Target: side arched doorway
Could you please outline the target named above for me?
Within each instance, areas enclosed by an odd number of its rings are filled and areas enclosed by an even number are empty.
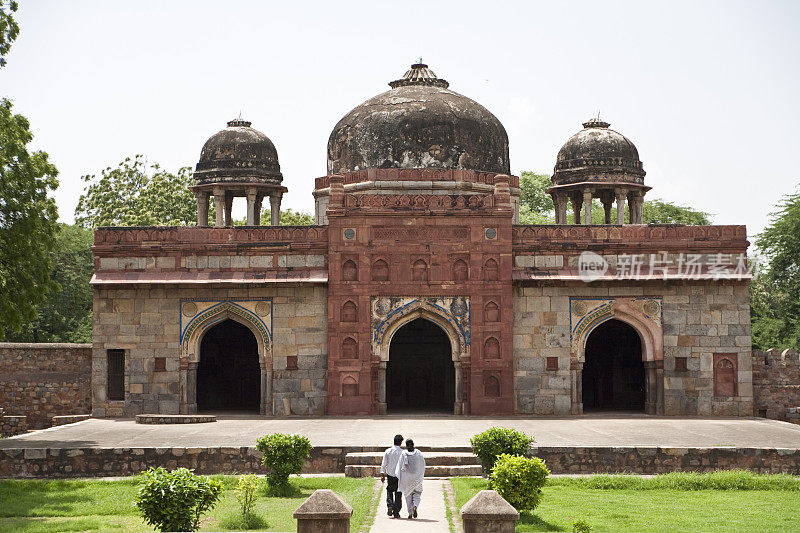
[[[233,320],[226,319],[208,329],[201,340],[199,361],[197,369],[197,411],[216,411],[221,410],[259,412],[261,397],[261,380],[258,351],[258,343],[252,332],[245,326]]]
[[[438,326],[432,322],[423,318],[418,318],[400,327],[392,336],[389,352],[389,359],[386,369],[386,392],[387,412],[419,411],[449,413],[454,413],[455,389],[455,371],[450,340],[445,332]]]
[[[647,381],[642,352],[642,343],[638,333],[633,327],[618,319],[610,319],[593,329],[586,340],[585,351],[585,360],[582,371],[582,399],[584,411],[627,411],[644,412],[647,389]]]

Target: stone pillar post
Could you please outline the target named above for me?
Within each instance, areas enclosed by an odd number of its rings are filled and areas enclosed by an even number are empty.
[[[208,212],[209,196],[206,191],[196,191],[195,194],[197,201],[197,226],[204,227],[208,226]]]
[[[572,196],[571,200],[573,205],[574,217],[574,224],[580,224],[581,222],[582,196],[576,194]]]
[[[197,413],[197,372],[198,362],[189,362],[187,368],[187,378],[186,382],[187,392],[187,407],[186,405],[187,414],[193,414]]]
[[[261,225],[261,213],[262,209],[263,195],[259,193],[256,195],[255,208],[254,207],[255,213],[255,225]]]
[[[510,176],[503,174],[499,174],[494,177],[494,189],[493,193],[494,195],[495,207],[498,208],[506,209],[511,207],[510,186]]]
[[[568,199],[562,195],[558,195],[554,194],[553,197],[555,209],[556,219],[556,224],[567,224],[567,215],[566,213],[568,205]]]
[[[270,369],[265,361],[260,361],[261,394],[260,399],[260,413],[263,415],[269,416],[273,415],[272,383],[273,371],[271,367]]]
[[[623,189],[615,189],[615,193],[617,206],[617,225],[624,225],[625,206],[627,191]]]
[[[246,194],[247,204],[247,226],[253,226],[257,225],[256,218],[256,201],[257,193],[255,189],[248,189]]]
[[[329,188],[328,203],[325,209],[326,217],[333,215],[344,213],[344,189],[343,185],[344,178],[340,175],[331,175],[329,178]]]
[[[636,196],[635,204],[636,208],[635,212],[636,212],[635,222],[633,223],[639,224],[643,224],[643,196],[641,194]]]
[[[583,200],[585,211],[584,220],[584,224],[588,225],[592,224],[592,202],[593,192],[590,188],[583,191]]]
[[[225,195],[225,226],[232,226],[232,211],[233,195],[228,191]]]
[[[603,197],[602,201],[604,209],[604,224],[611,224],[611,213],[613,205],[613,199],[609,197]]]
[[[461,361],[454,361],[454,370],[455,380],[454,387],[455,393],[453,411],[454,415],[459,415],[463,414],[463,378]]]
[[[576,358],[572,358],[570,362],[570,370],[572,382],[571,385],[571,414],[576,415],[583,414],[582,391],[582,372],[583,364]]]
[[[663,360],[655,360],[656,370],[656,379],[655,383],[656,387],[656,409],[655,413],[659,415],[664,415],[665,408],[664,397],[664,375]]]
[[[460,513],[462,520],[464,533],[513,533],[520,516],[516,509],[494,490],[481,490],[461,508]]]
[[[282,197],[282,193],[277,192],[270,195],[271,221],[271,226],[276,226],[280,225],[280,208]]]
[[[387,361],[380,361],[378,371],[378,410],[379,414],[387,414],[386,386],[386,375]]]
[[[645,413],[653,415],[657,414],[657,374],[655,361],[644,361],[644,365],[646,374],[646,382]]]
[[[336,493],[329,489],[317,489],[292,515],[297,521],[297,533],[350,533],[350,519],[354,509],[340,498]]]
[[[225,219],[224,215],[225,207],[225,191],[219,187],[218,189],[214,189],[214,200],[215,206],[216,216],[215,227],[223,227],[225,224]]]

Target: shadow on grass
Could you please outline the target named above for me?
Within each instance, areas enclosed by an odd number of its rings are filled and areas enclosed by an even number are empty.
[[[268,521],[261,516],[254,513],[248,513],[247,515],[243,516],[237,513],[223,517],[219,520],[219,524],[223,529],[233,531],[264,530],[269,527]]]
[[[564,528],[546,521],[537,515],[529,512],[520,512],[519,524],[532,525],[536,527],[538,531],[567,531]]]
[[[0,517],[55,516],[62,516],[71,514],[77,504],[88,502],[93,498],[86,492],[87,483],[78,481],[9,480],[0,480]]]

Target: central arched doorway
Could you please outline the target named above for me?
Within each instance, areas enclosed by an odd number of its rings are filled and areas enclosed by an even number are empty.
[[[615,319],[611,319],[597,326],[588,336],[585,349],[585,360],[582,372],[583,411],[632,411],[643,412],[645,408],[646,381],[640,336],[634,328],[622,321]]]
[[[227,319],[212,327],[205,333],[200,344],[200,357],[197,372],[197,406],[199,411],[231,410],[236,411],[260,411],[260,368],[258,354],[258,343],[252,332],[245,326],[233,320]]]
[[[417,318],[397,330],[391,340],[386,375],[386,385],[387,412],[418,411],[453,413],[455,394],[455,370],[452,358],[452,349],[449,338],[439,326],[423,318]]]

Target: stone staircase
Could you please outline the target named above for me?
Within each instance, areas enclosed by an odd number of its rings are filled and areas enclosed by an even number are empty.
[[[419,448],[425,457],[426,465],[425,477],[431,477],[481,476],[482,468],[479,459],[473,454],[470,447],[449,447],[447,448]],[[383,450],[373,451],[348,453],[345,458],[345,476],[350,477],[376,477],[380,475],[380,467],[383,457]]]

